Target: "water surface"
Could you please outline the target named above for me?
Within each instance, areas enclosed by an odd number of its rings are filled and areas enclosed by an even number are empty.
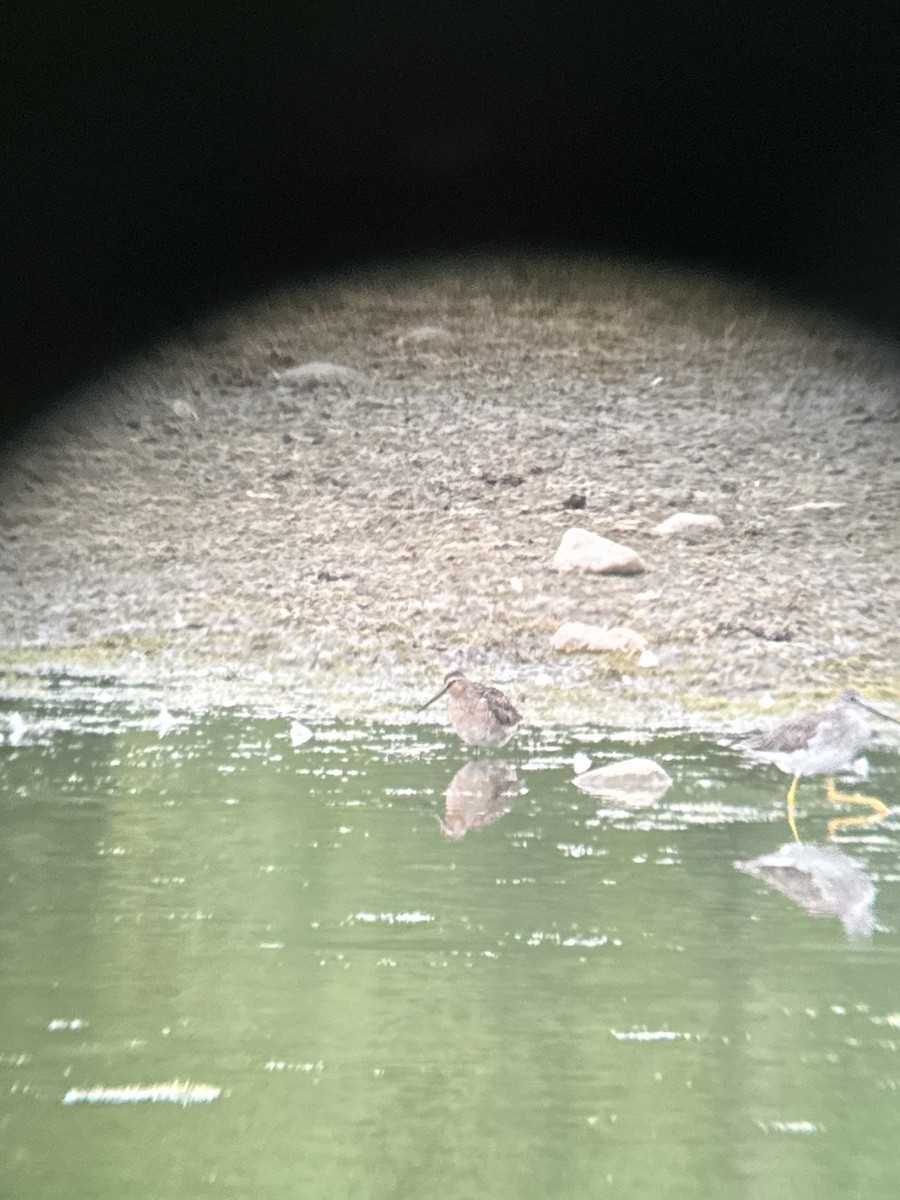
[[[735,868],[791,841],[781,804],[787,781],[773,769],[749,765],[710,736],[591,729],[529,731],[485,767],[438,726],[313,725],[313,738],[293,746],[289,723],[231,710],[179,715],[163,735],[151,714],[127,707],[63,704],[26,709],[0,749],[0,883],[3,906],[0,999],[0,1193],[24,1200],[61,1196],[452,1197],[645,1196],[894,1197],[900,1170],[898,1095],[900,1084],[900,820],[837,831],[849,875],[875,885],[870,936],[849,935],[840,915],[813,916],[801,902]],[[571,785],[576,752],[600,762],[635,754],[656,758],[675,780],[655,806],[629,811],[584,794]],[[822,847],[832,812],[819,781],[802,784],[799,828],[807,846]],[[870,750],[871,778],[852,787],[897,803],[900,759],[887,744]]]

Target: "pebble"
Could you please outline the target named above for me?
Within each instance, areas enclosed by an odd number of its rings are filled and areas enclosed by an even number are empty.
[[[683,512],[678,512],[653,527],[651,533],[656,536],[664,537],[706,530],[720,530],[724,527],[720,518],[716,514]]]
[[[555,570],[563,572],[575,569],[601,573],[634,574],[645,572],[647,568],[637,553],[631,548],[602,537],[594,532],[578,527],[572,527],[564,533],[552,563]]]
[[[279,385],[293,388],[299,391],[308,391],[320,386],[337,383],[346,385],[356,381],[361,381],[365,378],[360,371],[350,367],[335,363],[312,361],[278,372],[273,372],[273,377]]]
[[[184,400],[179,398],[172,401],[171,406],[174,415],[182,419],[189,419],[198,422],[199,418],[197,411],[191,404]]]
[[[27,731],[27,725],[19,712],[12,712],[7,716],[8,728],[7,740],[9,745],[18,746],[23,740]]]
[[[297,720],[293,720],[290,725],[289,730],[289,736],[291,744],[295,748],[301,746],[314,737],[313,731]]]
[[[151,729],[155,730],[161,739],[177,727],[178,723],[177,719],[173,717],[164,702],[162,703],[158,713],[155,718],[151,719],[148,724]]]
[[[449,341],[452,337],[451,333],[446,327],[425,324],[410,329],[396,338],[398,346],[404,346],[408,343],[417,344],[436,341]]]
[[[837,501],[808,501],[788,506],[786,512],[812,512],[819,511],[826,512],[835,511],[845,507],[845,502]]]
[[[596,652],[641,653],[647,650],[647,640],[641,635],[626,627],[605,628],[576,621],[569,621],[563,623],[550,640],[553,649],[564,652],[591,651]]]

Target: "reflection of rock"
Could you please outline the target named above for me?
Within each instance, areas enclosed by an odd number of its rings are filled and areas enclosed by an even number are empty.
[[[773,852],[748,861],[736,861],[735,867],[787,895],[814,916],[834,915],[839,917],[848,935],[869,936],[874,931],[875,921],[872,909],[877,892],[871,878],[858,862],[834,847],[790,842]]]
[[[597,795],[624,804],[638,807],[652,804],[661,797],[672,783],[672,778],[655,761],[645,758],[631,758],[603,766],[578,775],[573,780],[576,786],[593,795]]]
[[[508,812],[517,796],[523,792],[523,786],[513,766],[504,760],[472,760],[459,770],[447,787],[445,814],[441,830],[449,838],[462,838],[469,829],[487,826]]]

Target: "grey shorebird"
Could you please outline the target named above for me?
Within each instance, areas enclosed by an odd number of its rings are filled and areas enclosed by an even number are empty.
[[[446,694],[448,695],[448,715],[451,726],[464,742],[476,746],[497,747],[505,745],[515,733],[515,727],[523,718],[505,695],[497,688],[469,680],[463,671],[456,669],[445,675],[443,688],[416,712],[421,712]]]
[[[870,705],[857,690],[848,689],[841,692],[834,704],[823,710],[792,716],[767,733],[747,739],[739,747],[749,758],[771,763],[793,777],[786,798],[789,823],[796,841],[800,840],[796,829],[794,807],[800,777],[828,774],[827,795],[830,801],[862,804],[873,808],[873,817],[862,818],[868,820],[886,815],[889,808],[876,798],[837,792],[831,775],[849,765],[872,734],[865,712],[869,712],[896,724],[900,722]],[[845,818],[829,824],[830,833],[836,825],[856,819]]]

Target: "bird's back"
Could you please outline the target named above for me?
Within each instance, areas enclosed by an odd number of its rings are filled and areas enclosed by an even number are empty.
[[[451,695],[448,710],[452,726],[462,739],[474,745],[501,746],[512,737],[515,727],[522,719],[521,714],[500,690],[489,685],[468,681],[467,686],[460,695]]]
[[[830,773],[847,766],[869,737],[869,726],[862,714],[845,704],[839,703],[820,712],[802,714],[789,718],[768,732],[749,739],[741,748],[751,757],[772,762],[784,771],[798,775],[810,775]]]
[[[513,726],[522,720],[521,715],[503,692],[492,686],[477,683],[473,686],[496,721],[504,725]]]
[[[742,749],[752,756],[767,757],[773,753],[793,753],[807,748],[820,726],[826,713],[807,713],[790,717],[769,731],[753,736],[742,743]]]

